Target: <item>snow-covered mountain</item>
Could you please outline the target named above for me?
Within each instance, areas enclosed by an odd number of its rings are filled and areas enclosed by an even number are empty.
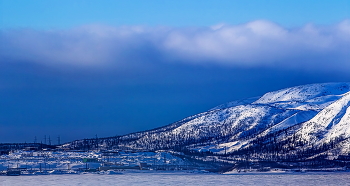
[[[349,150],[350,142],[350,83],[325,83],[323,84],[312,84],[293,87],[267,93],[262,96],[235,101],[220,105],[206,112],[191,116],[167,126],[151,130],[126,135],[107,138],[78,140],[66,145],[72,148],[103,148],[155,150],[164,149],[169,149],[177,151],[188,150],[213,152],[219,154],[228,154],[232,155],[249,154],[253,156],[267,157],[273,154],[286,158],[297,157],[314,158],[325,154],[342,155],[347,155]]]

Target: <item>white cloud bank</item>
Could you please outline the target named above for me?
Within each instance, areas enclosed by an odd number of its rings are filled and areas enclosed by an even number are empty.
[[[210,27],[175,28],[163,27],[146,27],[138,26],[112,27],[97,25],[91,25],[68,30],[48,30],[44,31],[27,29],[0,30],[0,62],[11,62],[15,61],[28,62],[33,62],[46,65],[106,66],[111,65],[126,65],[134,60],[149,62],[156,60],[167,62],[177,62],[197,64],[210,63],[224,65],[249,67],[254,66],[269,66],[302,68],[306,66],[332,66],[346,68],[350,68],[350,20],[345,20],[337,24],[325,26],[317,26],[309,24],[299,28],[287,29],[268,21],[259,20],[240,25],[218,25]]]

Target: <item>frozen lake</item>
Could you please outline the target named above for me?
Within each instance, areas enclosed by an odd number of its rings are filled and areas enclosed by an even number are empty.
[[[350,185],[350,172],[308,173],[267,174],[246,174],[232,175],[210,174],[180,173],[174,172],[147,172],[143,173],[125,173],[121,175],[102,175],[94,174],[72,175],[51,175],[29,176],[0,176],[0,186],[33,185],[63,185],[67,186],[74,185],[89,185],[93,186],[100,185],[128,185],[126,186],[135,185],[197,185],[195,186],[204,185],[293,185],[304,186],[315,185],[319,186],[326,185],[333,185],[337,186],[344,185]]]

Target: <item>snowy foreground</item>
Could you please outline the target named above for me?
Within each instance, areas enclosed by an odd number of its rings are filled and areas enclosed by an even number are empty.
[[[305,185],[350,185],[350,172],[296,172],[277,170],[264,172],[248,171],[241,171],[233,170],[222,174],[216,173],[212,173],[190,166],[190,162],[173,152],[158,151],[156,152],[124,152],[112,153],[96,151],[84,152],[44,151],[16,151],[6,155],[0,156],[0,167],[2,171],[13,169],[21,169],[23,173],[19,176],[0,176],[0,186],[30,185],[94,185],[184,185],[296,185],[300,186]],[[84,160],[90,160],[93,162],[84,162]],[[146,166],[140,167],[141,164]]]
[[[113,170],[121,171],[130,170],[151,170],[164,169],[166,168],[176,170],[189,167],[189,162],[178,157],[171,153],[162,151],[152,152],[135,152],[113,151],[107,151],[103,152],[99,151],[86,151],[82,152],[76,151],[34,151],[16,150],[18,151],[11,152],[7,155],[0,156],[0,170],[3,174],[11,170],[17,170],[21,171],[21,175],[55,174],[72,173],[79,174],[83,172],[96,172],[101,173]]]
[[[310,173],[299,173],[277,174],[238,174],[233,175],[211,174],[204,174],[180,172],[165,172],[146,171],[142,172],[126,173],[119,175],[103,175],[95,174],[73,175],[50,175],[28,176],[0,176],[0,185],[5,186],[28,185],[78,185],[94,186],[99,185],[181,185],[249,185],[296,185],[300,186],[307,185],[315,185],[319,186],[326,185],[350,185],[349,172]]]

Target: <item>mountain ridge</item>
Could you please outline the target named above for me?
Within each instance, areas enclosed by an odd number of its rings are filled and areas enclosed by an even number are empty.
[[[188,117],[166,126],[146,131],[106,138],[76,140],[63,146],[75,149],[91,149],[95,148],[141,150],[160,150],[191,151],[201,153],[213,153],[219,155],[228,155],[232,157],[240,157],[244,153],[261,160],[273,157],[286,160],[295,158],[308,159],[319,156],[323,153],[337,149],[338,155],[349,155],[350,137],[350,83],[343,82],[339,83],[333,83],[311,84],[292,87],[270,92],[258,97],[244,99],[223,104],[201,113]]]

